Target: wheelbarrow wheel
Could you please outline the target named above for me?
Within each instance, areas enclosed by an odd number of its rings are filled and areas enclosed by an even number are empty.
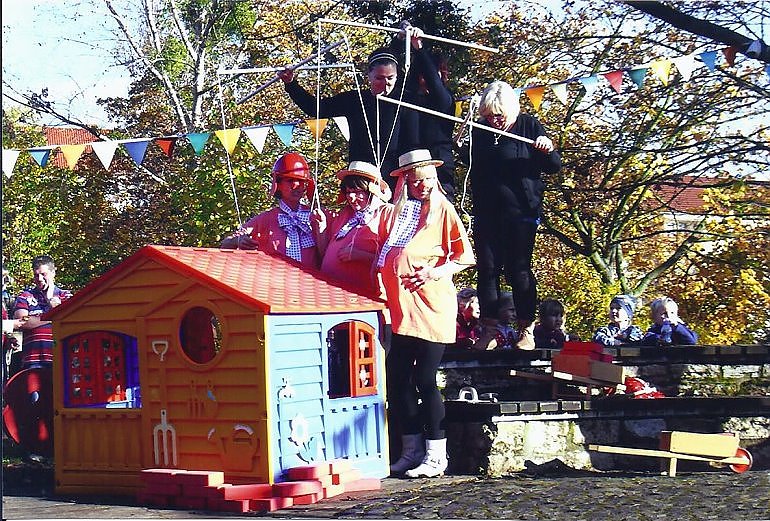
[[[736,451],[735,457],[744,457],[748,459],[748,464],[730,464],[729,466],[732,471],[736,473],[742,473],[748,471],[752,466],[753,462],[753,458],[750,452],[742,447],[738,447]]]

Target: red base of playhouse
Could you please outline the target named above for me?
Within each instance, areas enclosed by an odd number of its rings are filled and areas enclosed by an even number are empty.
[[[141,472],[144,487],[137,495],[137,503],[163,508],[176,508],[243,513],[251,511],[273,511],[295,505],[307,505],[345,493],[381,489],[381,481],[376,478],[362,478],[360,472],[352,467],[347,460],[336,460],[288,469],[288,481],[273,484],[263,483],[239,485],[224,483],[224,472],[214,471],[197,471],[177,469],[146,469]]]

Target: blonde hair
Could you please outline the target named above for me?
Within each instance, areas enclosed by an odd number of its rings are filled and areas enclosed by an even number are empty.
[[[659,297],[653,300],[650,305],[651,307],[651,315],[654,316],[659,310],[664,309],[669,303],[673,305],[674,310],[678,313],[678,305],[672,298],[665,296]]]
[[[520,105],[518,97],[514,89],[507,82],[496,80],[487,85],[481,95],[481,99],[479,103],[479,112],[482,121],[488,116],[494,114],[501,114],[505,116],[505,125],[507,126],[513,123],[520,113]]]
[[[401,174],[397,188],[397,192],[393,201],[395,214],[399,216],[408,198],[407,176],[411,172],[421,175],[428,176],[432,174],[436,177],[436,185],[431,191],[427,201],[423,201],[423,204],[427,204],[428,208],[425,223],[426,226],[433,222],[439,204],[438,197],[444,197],[438,184],[437,171],[435,165],[422,165],[405,171]]]

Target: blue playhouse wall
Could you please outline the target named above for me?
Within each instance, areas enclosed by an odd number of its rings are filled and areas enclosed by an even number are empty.
[[[266,315],[266,343],[268,363],[268,411],[274,421],[270,422],[271,436],[270,460],[276,482],[285,480],[285,469],[340,458],[349,458],[364,477],[386,478],[389,473],[388,445],[385,418],[385,354],[379,341],[380,330],[378,312],[302,315]],[[337,356],[341,342],[356,346],[346,338],[345,326],[352,321],[372,329],[374,342],[372,366],[372,388],[357,391],[370,393],[356,396],[355,383],[349,384],[344,381],[351,370],[346,354]]]

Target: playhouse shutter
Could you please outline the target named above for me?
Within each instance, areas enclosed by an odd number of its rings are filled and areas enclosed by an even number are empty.
[[[352,320],[349,324],[350,337],[350,388],[352,397],[376,394],[376,386],[377,380],[375,356],[375,342],[374,329],[366,323]]]

